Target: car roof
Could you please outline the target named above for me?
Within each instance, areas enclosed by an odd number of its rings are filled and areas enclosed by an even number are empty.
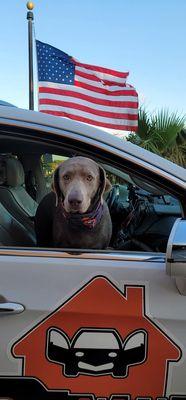
[[[165,171],[169,175],[171,175],[185,183],[186,181],[186,173],[185,169],[167,160],[128,141],[119,138],[103,130],[90,125],[79,122],[66,118],[57,117],[52,115],[42,113],[37,111],[33,111],[3,106],[0,106],[0,123],[14,124],[13,121],[21,122],[38,124],[50,127],[74,132],[83,135],[88,138],[97,141],[106,145],[111,146],[120,151],[122,151],[139,159],[159,169]]]
[[[1,100],[0,101],[0,106],[4,106],[17,107],[11,103]]]

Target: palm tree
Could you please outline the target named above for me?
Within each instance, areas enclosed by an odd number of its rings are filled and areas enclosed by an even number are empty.
[[[151,114],[144,109],[145,108],[140,108],[139,112],[138,125],[138,131],[136,134],[130,133],[127,140],[131,141],[136,144],[137,144],[146,149],[162,156],[176,163],[185,167],[186,165],[186,130],[184,129],[185,121],[186,121],[185,116],[180,116],[175,113],[169,113],[168,110],[160,110],[155,114]]]

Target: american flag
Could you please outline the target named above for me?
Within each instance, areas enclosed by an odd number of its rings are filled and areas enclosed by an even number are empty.
[[[138,96],[136,90],[126,82],[128,76],[128,72],[121,72],[106,68],[82,63],[60,50],[50,45],[36,40],[38,69],[39,103],[39,111],[46,113],[69,118],[89,124],[112,129],[131,131],[136,131],[138,123]]]

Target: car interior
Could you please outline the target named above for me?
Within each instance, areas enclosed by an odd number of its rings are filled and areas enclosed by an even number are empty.
[[[51,189],[52,175],[54,170],[58,164],[66,159],[75,155],[85,155],[71,150],[61,149],[51,146],[46,148],[44,144],[32,142],[21,141],[17,139],[8,141],[6,139],[1,141],[0,166],[0,246],[32,247],[36,247],[36,239],[34,227],[34,218],[38,205],[41,200]],[[151,185],[145,180],[140,178],[133,173],[128,173],[107,163],[101,163],[112,185],[112,190],[104,197],[107,203],[110,211],[113,225],[113,232],[109,248],[116,250],[165,252],[168,238],[175,219],[181,216],[181,207],[177,199],[163,190]],[[98,161],[94,156],[95,161]]]

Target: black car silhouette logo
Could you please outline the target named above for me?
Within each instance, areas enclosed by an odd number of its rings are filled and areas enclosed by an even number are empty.
[[[117,330],[111,329],[89,329],[87,328],[78,330],[71,341],[63,331],[57,328],[50,328],[47,333],[47,337],[46,356],[49,361],[63,365],[63,374],[66,376],[75,377],[80,374],[91,375],[105,375],[109,374],[116,378],[124,377],[128,376],[128,367],[143,363],[146,359],[147,351],[147,333],[143,330],[134,330],[123,342]]]

